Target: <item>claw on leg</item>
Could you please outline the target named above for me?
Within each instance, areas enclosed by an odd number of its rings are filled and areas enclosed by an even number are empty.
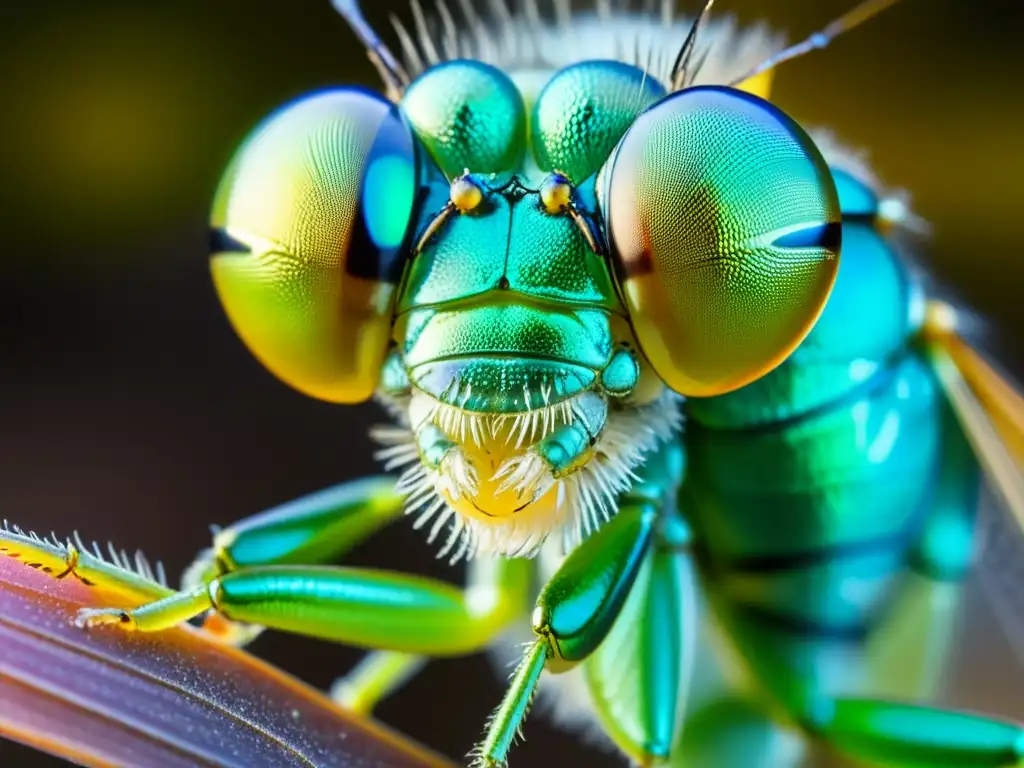
[[[60,581],[70,575],[75,575],[75,571],[78,566],[79,558],[79,554],[78,549],[74,546],[69,544],[67,547],[67,553],[65,561],[65,569],[54,577]]]
[[[134,631],[137,627],[136,622],[129,611],[114,609],[80,609],[76,615],[73,623],[80,628],[90,628],[108,625],[116,625],[127,631]]]
[[[169,628],[195,617],[212,607],[211,591],[218,582],[214,581],[210,586],[202,585],[189,591],[176,593],[164,598],[133,609],[84,609],[78,613],[74,621],[77,626],[85,628],[107,625],[115,625],[127,631],[136,630],[146,632],[153,632]]]

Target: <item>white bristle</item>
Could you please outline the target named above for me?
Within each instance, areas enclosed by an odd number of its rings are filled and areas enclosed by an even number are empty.
[[[510,556],[533,556],[552,532],[560,532],[565,549],[571,549],[615,515],[619,494],[629,490],[636,479],[635,470],[659,443],[673,438],[682,425],[678,396],[666,390],[649,405],[610,409],[590,460],[569,475],[556,479],[538,454],[526,448],[561,426],[579,418],[573,399],[549,405],[550,393],[542,390],[545,405],[513,416],[472,413],[439,402],[419,391],[408,400],[409,424],[433,423],[457,444],[446,453],[437,469],[430,469],[418,462],[419,454],[414,433],[409,428],[380,428],[373,432],[386,445],[377,454],[389,467],[405,466],[398,480],[397,491],[406,496],[406,514],[418,513],[413,526],[420,530],[432,522],[427,541],[433,543],[448,525],[448,534],[437,556],[455,562],[479,551]],[[454,499],[476,497],[479,486],[478,471],[460,447],[468,439],[479,444],[485,434],[494,439],[507,425],[512,420],[507,436],[523,452],[506,460],[492,475],[500,493],[510,490],[539,499],[555,487],[556,499],[551,517],[526,525],[514,517],[489,520],[463,517],[445,501],[442,492]]]

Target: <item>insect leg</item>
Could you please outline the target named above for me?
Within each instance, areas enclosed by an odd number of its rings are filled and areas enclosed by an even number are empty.
[[[530,561],[480,558],[474,561],[469,586],[465,591],[445,582],[396,572],[363,568],[286,565],[256,567],[227,573],[212,580],[209,584],[136,609],[86,612],[79,619],[86,624],[114,624],[142,631],[155,631],[173,626],[211,607],[228,619],[372,649],[386,649],[426,655],[458,655],[475,651],[486,645],[522,611],[529,585]]]
[[[607,636],[579,668],[595,719],[618,748],[638,766],[660,764],[674,756],[691,687],[701,618],[697,579],[692,554],[693,536],[675,502],[683,471],[682,452],[666,446],[648,460],[640,471],[641,479],[625,497],[644,498],[659,505],[659,518],[654,538],[626,600]],[[718,765],[697,761],[691,765]]]
[[[805,728],[837,752],[856,761],[888,768],[919,768],[926,766],[949,768],[1011,768],[1024,765],[1024,729],[1020,725],[975,714],[875,699],[839,698],[817,700],[806,709]]]
[[[397,651],[375,651],[368,654],[350,673],[336,681],[331,688],[331,698],[342,706],[353,711],[364,714],[370,713],[378,702],[399,688],[421,670],[426,661],[425,657]]]
[[[93,626],[109,624],[118,625],[126,630],[155,631],[168,628],[196,617],[212,607],[212,599],[206,585],[201,585],[190,590],[175,593],[165,598],[131,609],[83,609],[78,613],[75,623],[81,626]]]
[[[606,733],[631,760],[642,766],[663,763],[675,750],[692,678],[698,628],[696,579],[689,552],[663,546],[656,541],[612,630],[597,649],[581,666],[594,713]]]
[[[215,533],[213,546],[201,553],[183,576],[182,589],[187,591],[205,584],[226,573],[254,566],[278,564],[309,564],[336,561],[355,545],[386,525],[399,515],[403,507],[403,499],[395,490],[395,478],[380,476],[347,482],[304,496],[251,516]],[[230,622],[220,614],[210,613],[203,627],[228,644],[243,645],[251,642],[263,628]]]
[[[399,516],[403,508],[403,497],[395,491],[395,478],[383,476],[367,478],[345,483],[302,497],[244,519],[216,533],[212,547],[201,554],[185,574],[183,587],[187,589],[206,583],[228,572],[263,565],[324,563],[336,560],[357,544]]]
[[[618,514],[571,552],[541,592],[533,616],[533,629],[538,639],[528,647],[502,702],[489,723],[485,737],[476,753],[476,766],[505,766],[508,752],[528,710],[542,671],[545,667],[555,672],[565,671],[590,656],[608,635],[620,613],[650,551],[659,509],[655,502],[638,500],[621,506]]]

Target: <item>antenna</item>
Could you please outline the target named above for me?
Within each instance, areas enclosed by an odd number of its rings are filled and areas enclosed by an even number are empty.
[[[686,82],[690,73],[690,63],[696,44],[698,34],[707,18],[715,0],[706,0],[702,9],[696,18],[676,58],[671,71],[670,78],[671,91],[677,91],[687,86]]]
[[[773,68],[784,62],[797,58],[807,53],[824,48],[837,37],[859,26],[878,14],[896,4],[900,0],[865,0],[843,15],[833,21],[821,30],[811,35],[803,41],[792,46],[770,57],[729,84],[733,86]]]
[[[331,0],[333,8],[344,18],[366,49],[368,57],[380,74],[385,84],[388,98],[397,103],[411,80],[402,66],[381,40],[363,16],[357,0]]]

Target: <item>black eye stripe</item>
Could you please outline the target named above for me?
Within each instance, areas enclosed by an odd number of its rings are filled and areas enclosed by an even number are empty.
[[[772,243],[773,247],[786,248],[816,248],[837,249],[841,242],[842,226],[840,222],[831,222],[827,223],[811,225],[789,233],[778,238]]]
[[[208,245],[211,254],[222,253],[251,253],[251,247],[229,235],[225,229],[220,227],[211,229],[208,234]]]

